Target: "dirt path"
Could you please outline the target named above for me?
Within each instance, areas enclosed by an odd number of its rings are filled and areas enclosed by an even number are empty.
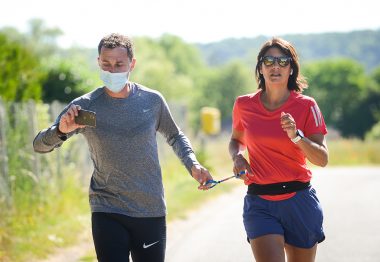
[[[326,241],[318,246],[317,262],[373,262],[380,261],[380,167],[343,167],[337,168],[314,169],[313,184],[317,190],[318,195],[324,209]],[[188,216],[187,220],[175,221],[168,225],[167,262],[201,262],[205,261],[212,262],[236,262],[254,261],[249,246],[245,240],[245,235],[242,220],[242,201],[246,188],[239,185],[233,192],[221,196],[205,205]],[[87,236],[81,244],[61,251],[44,262],[71,262],[80,261],[81,257],[93,250],[91,239]]]

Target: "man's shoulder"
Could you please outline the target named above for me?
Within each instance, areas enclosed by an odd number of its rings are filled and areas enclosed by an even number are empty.
[[[135,91],[141,95],[139,96],[143,95],[149,97],[155,97],[160,99],[164,99],[163,95],[157,90],[147,87],[138,83],[134,83],[135,86],[137,91]]]
[[[99,87],[73,100],[72,103],[77,104],[84,106],[86,106],[95,100],[99,97],[104,94],[104,89],[103,87]]]

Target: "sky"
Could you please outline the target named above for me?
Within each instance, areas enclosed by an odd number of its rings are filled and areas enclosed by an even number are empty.
[[[35,18],[43,19],[47,27],[59,27],[65,35],[58,37],[58,44],[63,47],[69,47],[73,45],[88,47],[96,47],[99,41],[103,36],[113,32],[125,34],[132,37],[145,36],[156,38],[165,33],[175,35],[190,43],[206,43],[218,41],[228,38],[249,38],[261,35],[270,37],[288,34],[301,34],[331,32],[345,32],[368,29],[380,29],[380,0],[320,0],[316,1],[302,0],[183,0],[69,0],[62,1],[51,0],[4,0],[0,7],[0,28],[7,26],[15,27],[22,32],[26,32],[28,28],[28,20]]]

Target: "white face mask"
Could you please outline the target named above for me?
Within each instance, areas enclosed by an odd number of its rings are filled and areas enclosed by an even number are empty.
[[[106,87],[111,91],[115,93],[117,93],[121,91],[125,86],[128,83],[129,77],[130,72],[114,73],[109,72],[101,69],[100,76],[101,79]]]

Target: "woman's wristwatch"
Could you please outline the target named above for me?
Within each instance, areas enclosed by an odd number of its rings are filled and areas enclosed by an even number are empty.
[[[299,129],[297,129],[296,132],[296,137],[291,139],[292,142],[295,143],[299,142],[303,137],[304,139],[304,135],[303,132]]]

